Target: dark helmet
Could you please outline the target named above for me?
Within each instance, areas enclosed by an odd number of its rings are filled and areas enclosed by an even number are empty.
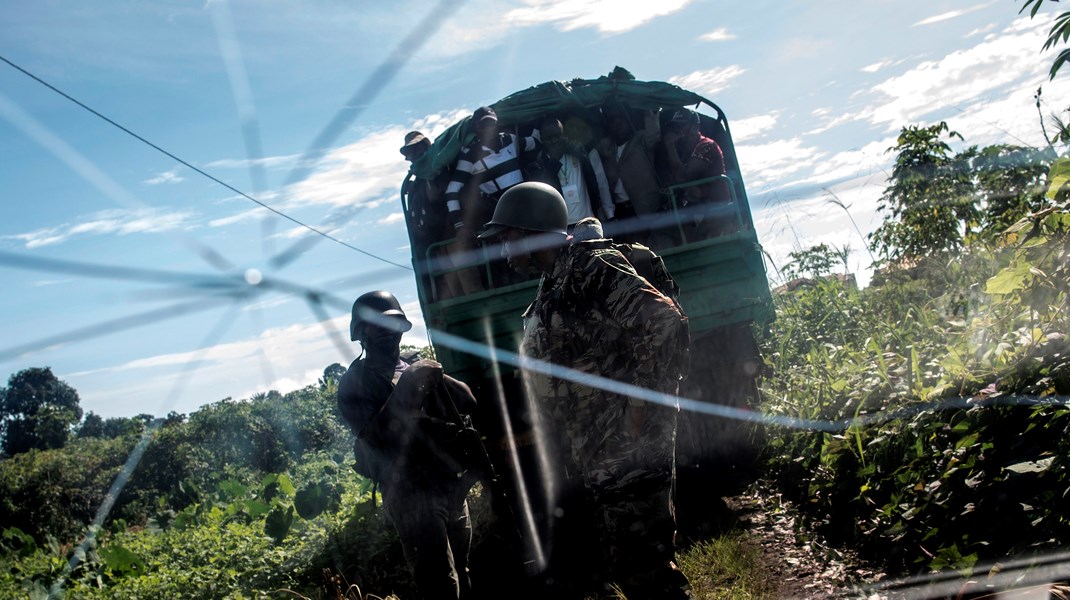
[[[357,298],[352,307],[352,316],[350,332],[352,341],[357,341],[361,339],[364,323],[371,323],[380,327],[394,329],[398,332],[405,332],[411,330],[412,324],[407,318],[400,304],[394,295],[386,291],[380,290],[366,293]]]
[[[537,182],[525,182],[516,185],[505,191],[497,202],[491,221],[486,224],[484,230],[478,237],[484,239],[498,235],[506,228],[520,229],[534,232],[566,234],[568,222],[567,209],[563,198],[557,190],[548,184]]]

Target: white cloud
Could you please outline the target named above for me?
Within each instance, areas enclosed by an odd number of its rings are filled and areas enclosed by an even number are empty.
[[[923,26],[932,24],[956,18],[964,15],[984,8],[992,4],[992,2],[982,4],[978,4],[966,9],[954,10],[923,19],[913,24],[913,27]]]
[[[865,236],[875,229],[881,221],[877,206],[883,187],[867,184],[861,179],[814,193],[806,197],[757,209],[754,213],[755,229],[772,266],[768,271],[774,281],[779,280],[776,269],[782,269],[789,261],[789,253],[823,243],[839,248],[849,248],[848,268],[856,275],[859,285],[864,286],[870,279],[872,267]],[[847,207],[846,211],[830,202],[835,197]],[[855,229],[856,223],[862,234]]]
[[[880,140],[871,142],[858,149],[842,151],[823,159],[816,164],[811,176],[798,181],[798,183],[820,183],[836,181],[846,178],[869,178],[868,182],[878,182],[882,188],[890,170],[892,155],[886,151],[897,142],[894,136]]]
[[[511,5],[495,0],[470,0],[455,16],[444,23],[429,42],[435,51],[423,53],[427,61],[410,68],[437,68],[461,56],[477,51],[490,49],[509,42],[511,33],[520,28],[544,25],[551,25],[562,31],[590,28],[605,34],[618,34],[637,28],[654,19],[680,10],[693,0],[666,0],[658,4],[641,0],[522,0]]]
[[[726,27],[721,27],[699,36],[698,40],[714,42],[720,41],[728,41],[736,39],[736,35],[729,32]]]
[[[352,208],[374,208],[388,199],[394,199],[409,167],[398,151],[407,132],[417,128],[433,138],[462,117],[470,113],[468,109],[457,109],[423,117],[411,124],[391,126],[372,131],[357,141],[330,151],[322,160],[318,169],[307,178],[285,190],[288,202],[297,205],[323,205]]]
[[[418,129],[433,138],[471,112],[467,107],[427,115],[407,124],[383,127],[372,131],[356,141],[328,152],[322,159],[318,168],[306,179],[291,186],[282,193],[267,192],[260,194],[260,199],[269,203],[272,208],[288,213],[307,206],[332,207],[330,215],[311,224],[318,229],[333,235],[361,211],[373,209],[385,204],[397,202],[399,188],[409,166],[398,152],[406,132]],[[271,212],[261,207],[254,207],[231,215],[210,220],[208,226],[215,228],[224,227],[251,220],[275,217]],[[312,233],[304,227],[293,227],[275,234],[276,238],[293,239]],[[225,159],[215,163],[238,164],[246,161]],[[398,222],[397,216],[389,223]],[[283,160],[295,157],[278,157]]]
[[[884,60],[866,66],[860,69],[863,72],[870,73],[874,73],[887,66],[893,63],[889,60]]]
[[[890,78],[872,87],[875,92],[884,98],[866,112],[865,117],[872,123],[889,125],[894,128],[919,120],[934,110],[952,105],[962,106],[977,100],[988,93],[1028,81],[1028,85],[1033,86],[1046,67],[1046,62],[1037,58],[1038,49],[1043,45],[1045,24],[1024,18],[1016,20],[1003,34],[988,39],[973,47],[954,52],[937,61],[926,61],[902,75]]]
[[[213,161],[206,164],[205,168],[242,169],[254,166],[261,166],[266,168],[285,167],[293,167],[301,156],[297,154],[290,155],[271,157],[266,157],[258,159],[222,159]]]
[[[40,229],[24,233],[0,236],[0,239],[11,239],[23,242],[28,249],[63,243],[74,237],[93,235],[127,235],[137,233],[154,233],[194,228],[195,214],[188,211],[177,211],[171,212],[155,209],[114,209],[91,214],[74,223],[67,223],[54,227]]]
[[[862,121],[885,126],[890,132],[912,123],[923,122],[932,113],[941,113],[944,120],[955,114],[973,114],[990,98],[1016,97],[1028,90],[1029,94],[1044,80],[1048,62],[1044,55],[1037,55],[1044,41],[1046,24],[1020,17],[1000,33],[990,35],[974,46],[953,52],[938,60],[924,61],[907,71],[855,92],[850,98],[866,100],[868,105],[856,111],[840,111],[836,117],[807,134],[816,134],[848,122]],[[990,114],[992,122],[1000,121],[1007,116]],[[1056,81],[1054,86],[1066,85]]]
[[[736,150],[747,187],[755,189],[773,184],[780,187],[787,182],[789,177],[805,169],[813,168],[826,153],[816,148],[805,145],[800,137],[784,140],[779,140],[763,144],[736,145]]]
[[[379,219],[376,223],[379,225],[390,225],[398,223],[404,222],[404,214],[400,212],[395,212],[388,215],[384,217]]]
[[[695,71],[686,75],[671,77],[668,81],[683,88],[688,89],[707,96],[713,96],[730,86],[731,81],[744,73],[745,69],[737,65],[705,70]]]
[[[554,24],[559,30],[568,31],[584,28],[593,28],[602,33],[616,34],[634,29],[658,17],[674,13],[686,6],[692,0],[663,0],[659,2],[650,2],[646,0],[522,0],[525,6],[511,10],[503,17],[506,22],[521,25]]]
[[[760,136],[773,128],[776,124],[779,115],[779,111],[769,114],[761,115],[734,120],[730,122],[730,127],[732,134],[733,142],[737,143]]]
[[[104,416],[126,415],[144,412],[161,415],[171,410],[191,412],[201,405],[228,396],[239,399],[248,398],[254,393],[274,389],[284,393],[316,383],[326,366],[335,362],[347,365],[359,354],[359,344],[349,342],[349,310],[340,311],[334,306],[327,308],[329,313],[337,315],[325,322],[303,323],[268,329],[254,337],[220,344],[198,351],[169,353],[130,361],[109,368],[62,374],[63,378],[82,391],[83,405]],[[406,302],[402,306],[414,327],[402,338],[402,343],[420,346],[428,345],[426,328],[417,302]],[[189,380],[183,396],[173,405],[164,403],[177,386],[179,376]],[[123,387],[114,385],[116,372],[129,372],[131,383]],[[331,340],[331,329],[341,337],[345,345],[341,348]],[[192,362],[197,367],[192,374],[186,373],[184,367]],[[159,398],[159,404],[146,403],[145,398]],[[93,385],[98,380],[112,385]]]
[[[978,35],[982,34],[987,33],[995,29],[996,25],[993,23],[980,28],[975,29],[965,35],[964,37],[969,38]]]
[[[211,220],[208,225],[213,228],[233,225],[238,223],[260,219],[273,215],[270,211],[262,207],[258,207],[229,216]]]
[[[184,181],[184,178],[177,174],[182,167],[177,167],[172,170],[161,173],[156,176],[142,182],[148,185],[157,185],[167,183],[178,183]]]
[[[294,300],[293,296],[279,295],[278,296],[270,297],[255,303],[248,304],[241,308],[244,312],[265,310],[288,304]]]

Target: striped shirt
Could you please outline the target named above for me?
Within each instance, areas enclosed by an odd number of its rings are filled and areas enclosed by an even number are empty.
[[[500,150],[496,151],[483,145],[477,140],[462,148],[451,178],[445,192],[447,208],[456,224],[460,222],[459,214],[461,210],[460,193],[470,183],[475,183],[483,194],[493,196],[523,181],[517,149],[517,136],[512,133],[498,133]],[[538,130],[530,137],[521,138],[522,152],[531,152],[538,148]]]

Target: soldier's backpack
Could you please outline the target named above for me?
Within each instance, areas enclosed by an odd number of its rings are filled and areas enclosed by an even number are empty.
[[[690,340],[688,319],[679,300],[679,287],[665,266],[662,258],[648,247],[637,243],[614,243],[613,247],[620,252],[636,271],[642,277],[656,289],[672,301],[681,314],[681,328],[669,363],[676,367],[681,378],[686,378],[690,367]]]
[[[665,266],[662,258],[645,245],[637,243],[619,243],[613,242],[613,247],[621,253],[637,272],[641,276],[660,292],[672,300],[678,309],[682,309],[679,302],[679,287]]]
[[[467,411],[475,401],[467,387],[446,377],[435,387],[419,391],[400,382],[400,376],[394,378],[394,389],[380,404],[373,406],[354,406],[350,398],[338,397],[342,415],[356,434],[354,449],[355,461],[353,468],[359,474],[376,482],[384,482],[402,477],[438,477],[457,478],[471,467],[469,440],[472,432],[471,422],[453,408],[452,397],[456,395]],[[442,395],[450,399],[452,413],[439,406]],[[355,360],[353,368],[362,368],[363,364]],[[419,369],[422,365],[418,362],[409,369]],[[416,357],[402,357],[408,363]]]

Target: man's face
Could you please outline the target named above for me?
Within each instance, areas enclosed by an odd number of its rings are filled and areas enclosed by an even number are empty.
[[[628,140],[631,135],[631,127],[626,117],[621,114],[615,114],[609,120],[609,132],[614,141],[618,144],[622,144]]]
[[[386,353],[398,353],[400,348],[400,343],[402,336],[401,332],[375,325],[371,323],[363,324],[362,344],[369,352]]]
[[[685,126],[684,130],[683,139],[690,145],[696,144],[699,140],[701,134],[698,123],[692,123]]]
[[[562,126],[558,121],[544,124],[540,133],[543,145],[548,156],[556,161],[561,158],[564,152],[565,146],[565,140]]]
[[[427,144],[422,143],[407,147],[403,154],[406,161],[413,162],[426,153],[427,149]]]
[[[527,242],[528,235],[521,230],[509,228],[503,231],[498,238],[498,242],[501,246],[501,253],[511,268],[521,274],[529,274],[537,272]]]
[[[481,143],[488,146],[492,143],[498,132],[498,124],[495,119],[485,118],[477,123],[476,134]]]

